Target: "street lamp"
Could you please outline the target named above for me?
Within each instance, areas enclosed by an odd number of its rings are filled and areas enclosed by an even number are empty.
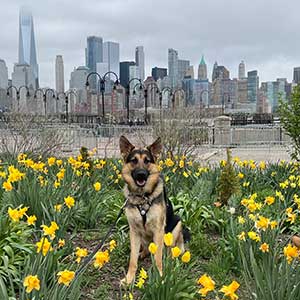
[[[7,89],[7,96],[9,96],[10,95],[9,90],[11,89],[15,89],[17,98],[18,106],[18,114],[19,112],[19,107],[20,95],[22,88],[25,88],[27,90],[26,97],[30,97],[29,88],[27,86],[23,85],[18,88],[16,86],[12,85],[13,86],[9,86]]]
[[[130,79],[126,87],[126,97],[127,113],[127,122],[129,125],[130,117],[130,85],[132,82],[137,81],[141,84],[141,79],[135,77],[135,78]]]
[[[224,114],[225,108],[225,97],[223,96],[227,95],[227,97],[228,101],[226,102],[230,103],[230,93],[228,92],[224,92],[222,96],[222,115]]]
[[[134,88],[133,89],[133,95],[137,94],[136,93],[136,89],[138,86],[141,92],[143,89],[144,93],[145,108],[144,121],[146,125],[147,123],[147,95],[148,97],[147,92],[147,90],[144,84],[140,81],[139,83],[135,84]]]
[[[107,71],[101,78],[101,75],[97,72],[93,72],[89,73],[86,79],[86,88],[90,87],[89,86],[89,78],[91,75],[95,75],[98,77],[100,84],[100,90],[102,97],[102,117],[104,123],[105,117],[104,98],[105,87],[105,83],[107,79],[107,75],[108,77],[111,73],[112,74],[115,76],[114,89],[114,91],[119,83],[119,79],[116,73],[112,71]],[[99,110],[98,113],[99,115]]]
[[[49,88],[45,90],[39,88],[35,91],[34,95],[34,99],[37,99],[37,94],[40,93],[42,94],[43,98],[44,105],[44,109],[45,119],[47,115],[47,94],[50,93],[52,94],[53,99],[55,99],[56,98],[55,93],[55,91],[53,89]]]
[[[200,111],[200,117],[201,115],[201,110],[203,102],[203,98],[202,100],[203,94],[206,92],[209,96],[209,91],[206,89],[205,89],[201,91],[200,96],[200,105],[199,103]],[[204,106],[205,108],[205,105]]]
[[[172,108],[174,111],[175,105],[175,98],[177,93],[181,93],[181,94],[184,99],[185,94],[184,90],[181,88],[176,89],[173,93],[172,102]]]
[[[66,123],[69,123],[69,115],[68,117],[69,108],[68,110],[69,104],[69,96],[73,94],[77,99],[77,93],[74,91],[70,90],[66,92],[61,92],[57,94],[56,100],[59,100],[59,96],[62,95],[64,95],[65,103],[66,120]]]
[[[169,87],[164,87],[159,93],[159,98],[160,114],[160,121],[162,121],[162,105],[163,95],[165,92],[169,92],[169,96],[173,97],[172,96],[172,89]]]

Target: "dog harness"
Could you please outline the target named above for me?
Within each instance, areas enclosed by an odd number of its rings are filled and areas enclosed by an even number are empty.
[[[139,211],[143,221],[143,226],[145,226],[147,219],[147,213],[154,202],[157,202],[161,200],[161,197],[159,197],[152,199],[147,196],[148,195],[143,195],[129,194],[127,199],[129,199],[131,197],[136,197],[141,198],[141,204],[136,204],[128,203],[128,200],[126,206],[129,207],[136,207]]]

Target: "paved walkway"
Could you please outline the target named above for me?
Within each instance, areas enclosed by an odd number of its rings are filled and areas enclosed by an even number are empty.
[[[290,161],[291,159],[289,153],[289,148],[282,146],[260,146],[256,147],[253,146],[249,147],[243,147],[231,148],[232,153],[232,157],[238,157],[242,160],[247,160],[251,159],[255,161],[278,162],[276,161],[283,160]],[[207,152],[202,154],[198,156],[201,160],[208,162],[212,164],[217,163],[221,160],[226,158],[226,148],[220,148],[216,149],[207,149]]]

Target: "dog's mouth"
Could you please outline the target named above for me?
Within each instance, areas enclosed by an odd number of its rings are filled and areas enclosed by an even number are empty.
[[[132,176],[135,182],[138,187],[144,187],[146,184],[149,174],[149,172],[147,170],[143,169],[137,169],[132,172]]]
[[[146,180],[144,179],[139,179],[135,180],[136,184],[140,187],[144,187],[146,183]]]

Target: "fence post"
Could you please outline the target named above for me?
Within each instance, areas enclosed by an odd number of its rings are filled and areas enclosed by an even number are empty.
[[[233,139],[231,131],[231,118],[227,116],[218,116],[214,121],[214,144],[217,145],[222,145],[229,146],[233,141]]]

